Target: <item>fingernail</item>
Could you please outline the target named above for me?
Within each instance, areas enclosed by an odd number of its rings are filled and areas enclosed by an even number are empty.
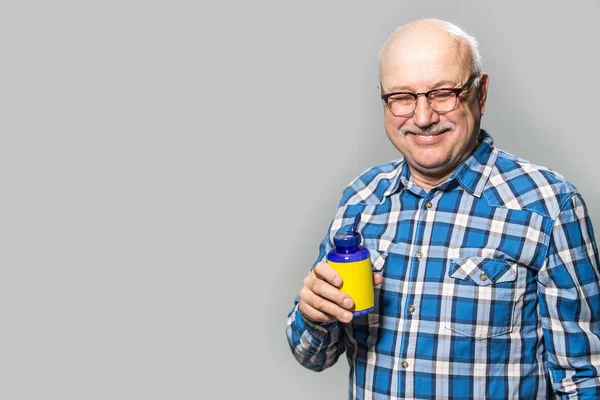
[[[343,300],[343,305],[347,308],[351,306],[352,304],[352,300],[349,298],[347,298]]]
[[[349,322],[352,318],[352,314],[349,312],[345,312],[343,315],[344,320],[347,322]]]
[[[338,277],[337,276],[334,280],[334,285],[336,286],[340,286],[342,282],[340,278]]]

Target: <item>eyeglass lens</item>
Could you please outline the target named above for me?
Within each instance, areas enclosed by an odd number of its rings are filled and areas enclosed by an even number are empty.
[[[427,98],[429,105],[434,111],[442,113],[450,111],[456,107],[457,97],[453,91],[441,90],[431,92]],[[416,109],[417,97],[413,94],[401,94],[388,98],[388,104],[390,109],[393,114],[398,116],[411,114]]]

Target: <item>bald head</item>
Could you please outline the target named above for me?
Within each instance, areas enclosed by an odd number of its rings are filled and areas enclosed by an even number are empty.
[[[422,19],[410,23],[399,28],[387,39],[380,53],[379,66],[379,76],[381,81],[383,73],[386,69],[393,68],[399,63],[408,62],[410,57],[413,61],[420,60],[425,61],[428,56],[438,55],[442,53],[458,62],[462,63],[472,73],[481,72],[482,67],[476,39],[466,33],[458,27],[446,21],[435,19]]]
[[[457,27],[445,21],[427,19],[413,22],[400,28],[387,40],[380,57],[380,78],[385,129],[389,139],[402,154],[416,182],[426,189],[431,188],[442,182],[471,155],[477,146],[481,119],[485,111],[488,86],[488,75],[481,72],[475,39],[469,36]]]

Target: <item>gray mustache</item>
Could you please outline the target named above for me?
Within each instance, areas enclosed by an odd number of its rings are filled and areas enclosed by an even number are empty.
[[[426,129],[422,129],[416,126],[404,126],[400,128],[400,132],[403,134],[413,133],[411,134],[437,134],[443,131],[448,130],[452,131],[455,127],[455,124],[450,122],[443,123],[432,125]]]

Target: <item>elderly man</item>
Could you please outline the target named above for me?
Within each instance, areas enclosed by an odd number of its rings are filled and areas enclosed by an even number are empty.
[[[334,364],[345,350],[350,366],[350,399],[543,399],[557,395],[561,398],[600,399],[600,292],[597,247],[582,195],[558,174],[497,149],[490,134],[479,127],[486,108],[488,76],[483,73],[475,39],[450,23],[437,20],[418,20],[399,29],[387,41],[380,56],[380,83],[386,133],[403,158],[373,167],[354,180],[343,193],[337,212],[321,245],[317,261],[304,281],[287,323],[287,337],[294,356],[304,366],[318,372]],[[352,299],[340,291],[341,277],[325,261],[335,233],[348,230],[358,212],[363,215],[358,227],[371,254],[375,288],[375,309],[367,315],[352,318]]]

